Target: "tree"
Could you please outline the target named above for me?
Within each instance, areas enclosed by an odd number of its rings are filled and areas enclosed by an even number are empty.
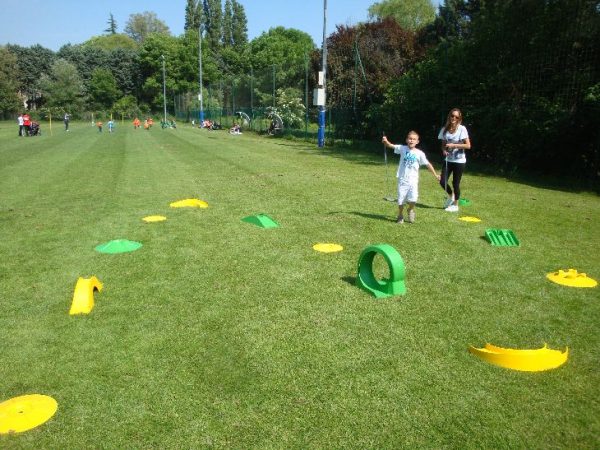
[[[211,48],[216,49],[220,46],[222,39],[222,5],[221,0],[203,0],[203,7],[202,24],[206,34],[206,38]]]
[[[20,75],[18,87],[18,91],[24,97],[31,108],[36,108],[41,100],[39,89],[39,82],[43,74],[50,72],[51,65],[56,59],[56,54],[51,50],[38,45],[27,47],[22,47],[15,45],[7,45],[7,49],[16,56]]]
[[[137,42],[125,34],[117,33],[107,35],[95,36],[86,41],[83,45],[87,45],[95,48],[99,48],[110,51],[118,48],[125,49],[129,49],[136,50],[138,46]]]
[[[370,17],[381,19],[388,17],[393,17],[403,28],[414,31],[434,21],[435,17],[435,8],[430,0],[384,0],[370,6],[368,10]]]
[[[0,49],[0,113],[5,116],[10,113],[17,111],[21,106],[17,94],[19,83],[19,77],[20,75],[16,56],[12,53],[3,45]]]
[[[250,42],[250,61],[255,71],[255,75],[260,75],[261,68],[266,79],[271,79],[272,68],[276,65],[276,85],[281,86],[298,86],[304,79],[306,58],[315,50],[315,45],[310,35],[300,30],[275,27],[262,34]],[[264,83],[262,90],[267,92],[273,81]]]
[[[232,0],[232,5],[233,11],[231,28],[232,26],[232,38],[233,46],[239,49],[243,47],[248,43],[247,28],[247,19],[244,8],[237,0]]]
[[[98,68],[93,71],[88,89],[90,104],[94,109],[110,109],[120,94],[113,75],[108,69]]]
[[[136,42],[141,43],[152,33],[158,33],[164,35],[170,35],[170,31],[167,25],[163,21],[159,19],[154,12],[145,11],[144,13],[131,14],[125,28],[125,32]]]
[[[187,0],[185,11],[185,20],[184,29],[185,31],[194,30],[198,30],[199,28],[201,16],[201,11],[199,2],[196,0]]]
[[[112,13],[112,11],[109,16],[109,18],[107,22],[108,26],[109,27],[103,31],[110,34],[116,34],[117,32],[117,24]]]
[[[222,23],[222,41],[224,46],[233,46],[233,11],[232,4],[231,0],[225,0],[224,11]]]
[[[44,74],[40,82],[43,96],[48,107],[53,108],[58,108],[74,112],[81,109],[82,103],[83,86],[76,67],[63,59],[58,59],[52,64],[49,74]]]

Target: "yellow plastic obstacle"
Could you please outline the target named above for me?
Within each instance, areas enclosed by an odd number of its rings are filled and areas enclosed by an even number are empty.
[[[460,219],[459,220],[467,222],[476,223],[481,222],[481,219],[477,217],[471,216],[462,216],[458,218]]]
[[[89,314],[94,306],[94,290],[101,291],[103,287],[102,283],[94,276],[87,278],[80,277],[77,282],[74,293],[71,308],[69,313],[70,315],[83,314]]]
[[[592,288],[597,286],[597,281],[589,277],[584,273],[580,273],[575,269],[569,269],[567,270],[559,270],[556,272],[551,272],[546,275],[549,280],[555,283],[562,285],[571,287],[586,288]]]
[[[160,215],[150,215],[152,216],[147,216],[142,219],[144,221],[148,223],[159,222],[167,220],[168,219],[164,216]]]
[[[36,427],[46,422],[54,415],[58,407],[56,400],[48,396],[36,394],[15,397],[0,403],[0,434],[18,433],[26,431]]]
[[[313,249],[316,251],[324,253],[329,253],[338,252],[343,250],[343,246],[333,243],[318,243],[314,245],[313,244]]]
[[[522,371],[543,371],[555,368],[560,366],[566,362],[568,357],[568,348],[563,352],[557,350],[549,349],[545,343],[541,349],[510,349],[498,347],[488,343],[484,348],[476,348],[470,345],[469,352],[488,362],[506,368]]]
[[[185,207],[189,207],[208,208],[208,203],[202,200],[196,199],[185,199],[183,200],[182,200],[170,203],[170,207],[177,208]]]

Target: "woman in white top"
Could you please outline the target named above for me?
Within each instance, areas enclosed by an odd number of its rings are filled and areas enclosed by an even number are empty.
[[[442,167],[442,173],[440,179],[440,185],[445,189],[448,196],[444,206],[446,211],[451,212],[458,212],[458,202],[460,198],[460,183],[466,162],[465,150],[471,149],[471,145],[467,129],[462,124],[462,112],[458,109],[454,107],[448,114],[445,126],[441,129],[438,137],[442,142],[442,153],[445,158],[445,163]],[[452,188],[448,184],[448,178],[452,173]]]

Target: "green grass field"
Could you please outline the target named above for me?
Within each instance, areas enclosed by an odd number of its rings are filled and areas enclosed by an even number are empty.
[[[393,190],[395,161],[387,184],[381,152],[316,148],[315,144],[199,130],[183,125],[178,130],[137,130],[119,125],[115,134],[99,133],[88,124],[74,123],[69,134],[58,127],[40,137],[18,138],[16,124],[0,123],[0,401],[35,392],[54,397],[60,406],[51,421],[22,434],[0,435],[0,448],[78,449],[83,448],[257,448],[600,448],[600,288],[573,289],[548,282],[546,273],[572,267],[600,281],[600,198],[592,194],[543,188],[475,173],[467,166],[462,195],[474,202],[459,213],[482,218],[482,223],[465,223],[440,208],[444,195],[429,172],[422,170],[416,224],[395,224],[396,206],[382,199]],[[405,260],[407,295],[377,300],[355,286],[358,258],[365,246],[384,242],[396,248]],[[468,352],[468,345],[481,347],[487,342],[505,347],[537,348],[546,343],[552,348],[571,351],[567,363],[557,369],[534,373],[513,371],[487,364]],[[90,315],[68,316],[77,277],[97,276],[104,285]],[[520,247],[493,247],[483,238],[486,228],[511,228],[522,243]],[[95,245],[119,238],[142,242],[144,247],[133,253],[106,255],[94,251]],[[282,225],[277,229],[262,229],[241,221],[244,216],[265,212]],[[209,209],[171,209],[169,202],[193,197],[208,201]],[[311,249],[318,241],[343,244],[343,252],[325,255]],[[156,214],[167,215],[167,222],[147,224],[141,218]],[[381,278],[388,269],[378,256],[373,266]]]

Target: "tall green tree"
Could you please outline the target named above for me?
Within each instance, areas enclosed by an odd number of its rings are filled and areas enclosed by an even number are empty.
[[[233,11],[232,16],[232,38],[233,46],[239,49],[243,47],[248,43],[247,26],[247,17],[243,6],[236,0],[232,0],[232,7]]]
[[[49,74],[44,74],[40,81],[40,85],[46,106],[52,108],[58,108],[64,110],[73,112],[80,111],[82,107],[83,95],[83,86],[76,67],[63,59],[58,59],[52,64]]]
[[[170,31],[169,28],[164,21],[160,20],[154,12],[146,11],[142,13],[131,14],[127,22],[125,29],[126,34],[130,36],[134,40],[139,43],[144,42],[147,37],[152,33],[156,33],[164,35],[170,35]]]
[[[232,0],[225,0],[223,16],[222,25],[222,42],[224,46],[228,47],[233,46],[233,15]]]
[[[107,22],[108,27],[103,31],[110,34],[116,34],[117,32],[117,24],[112,12],[109,14],[109,18]]]
[[[203,7],[202,24],[205,31],[206,40],[213,49],[217,49],[220,45],[222,41],[222,4],[221,0],[203,0]]]
[[[0,49],[0,113],[5,116],[22,108],[17,95],[20,74],[16,56],[12,53],[3,45]]]
[[[138,46],[137,42],[127,35],[125,34],[117,33],[107,35],[95,36],[86,41],[84,44],[92,47],[99,48],[110,51],[119,48],[124,49],[122,48],[136,50]]]
[[[186,4],[185,13],[184,31],[194,30],[198,30],[199,28],[201,17],[201,9],[197,0],[187,0]]]
[[[430,0],[383,0],[370,6],[368,10],[370,17],[378,19],[382,19],[388,17],[393,17],[403,28],[414,31],[434,21],[435,17],[435,7]]]

